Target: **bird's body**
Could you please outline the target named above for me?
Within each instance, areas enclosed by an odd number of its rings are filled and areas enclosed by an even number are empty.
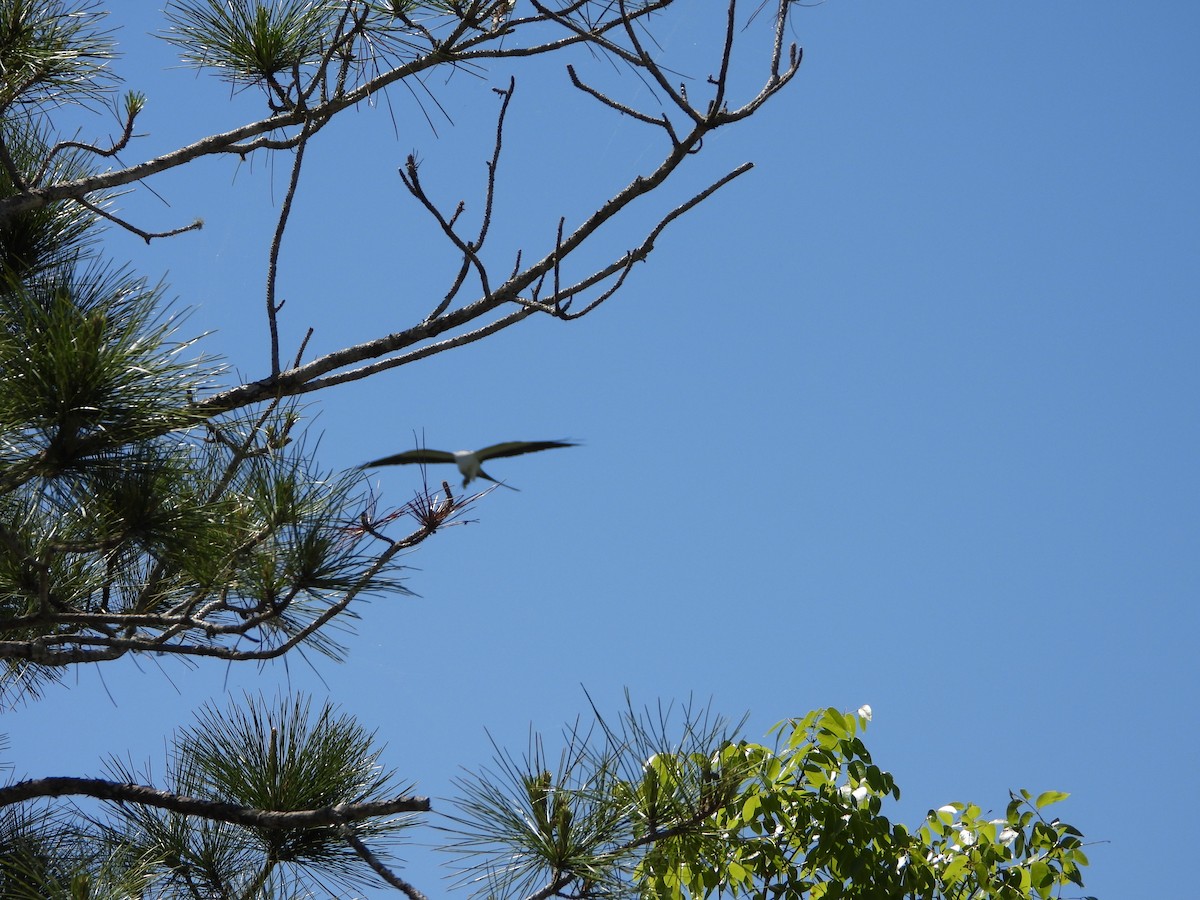
[[[489,459],[519,455],[554,448],[578,446],[576,442],[564,441],[512,441],[495,444],[475,451],[465,450],[450,452],[420,448],[386,457],[364,464],[361,468],[401,464],[455,463],[464,477],[463,484],[464,488],[476,477],[517,490],[493,478],[482,470],[482,463]]]

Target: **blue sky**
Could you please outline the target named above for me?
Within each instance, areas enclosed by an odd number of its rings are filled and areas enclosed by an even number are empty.
[[[748,736],[817,706],[875,708],[867,745],[904,790],[896,817],[912,820],[952,799],[1003,810],[1009,787],[1072,792],[1060,813],[1094,841],[1086,892],[1103,897],[1172,895],[1191,882],[1172,865],[1192,844],[1173,803],[1200,795],[1195,771],[1200,508],[1197,339],[1200,335],[1200,187],[1197,176],[1200,11],[1194,3],[837,3],[796,9],[792,33],[806,51],[799,78],[755,119],[714,137],[671,188],[607,236],[619,251],[652,216],[746,159],[757,167],[668,231],[619,296],[578,323],[535,321],[479,344],[310,398],[323,464],[341,468],[425,442],[450,450],[512,439],[577,438],[584,447],[495,463],[493,473],[522,489],[492,493],[473,510],[474,524],[437,535],[409,558],[417,597],[383,597],[366,606],[346,664],[295,659],[257,671],[142,660],[72,673],[68,687],[0,719],[19,776],[94,774],[109,753],[161,765],[165,734],[224,692],[302,690],[334,698],[388,743],[387,762],[438,800],[460,768],[488,762],[488,734],[519,752],[531,725],[552,733],[586,709],[584,686],[604,709],[616,710],[627,686],[638,703],[696,697],[735,718],[749,710]],[[441,295],[453,259],[395,175],[413,149],[432,191],[477,210],[499,87],[511,72],[499,66],[482,78],[433,79],[427,86],[454,121],[397,88],[388,107],[359,109],[314,142],[281,260],[285,355],[315,326],[307,357],[417,322]],[[150,245],[113,231],[105,250],[169,285],[207,346],[248,378],[266,374],[266,326],[261,307],[267,250],[287,162],[210,160],[121,199],[122,209],[148,230],[205,218],[204,231]],[[573,96],[560,62],[519,65],[497,208],[497,261],[521,246],[540,257],[561,214],[570,222],[655,161],[661,137]],[[173,65],[172,48],[145,35],[162,24],[150,5],[114,15],[127,51],[117,70],[150,99],[129,164],[257,115],[252,97]],[[703,79],[716,44],[716,7],[662,23],[661,42],[682,73]],[[653,104],[637,80],[585,59],[581,69],[633,103]],[[386,503],[403,504],[420,481],[417,471],[397,466],[372,479]],[[423,847],[412,847],[410,875],[426,893],[441,894]],[[746,52],[739,85],[757,90],[762,58]]]

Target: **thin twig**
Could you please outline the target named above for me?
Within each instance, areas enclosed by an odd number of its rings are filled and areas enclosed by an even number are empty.
[[[148,232],[117,216],[108,212],[101,207],[84,198],[78,198],[75,202],[101,217],[140,237],[148,244],[154,239],[167,238],[203,228],[203,220],[198,219],[188,225],[179,227],[163,232]]]
[[[278,325],[277,315],[283,306],[283,302],[276,303],[277,264],[283,236],[296,192],[305,150],[309,136],[309,125],[306,121],[297,144],[288,187],[282,203],[273,239],[270,247],[266,291],[266,310],[269,324],[271,373],[272,377],[277,377],[281,370]]]
[[[127,146],[132,136],[135,119],[137,114],[131,110],[127,114],[123,128],[122,135],[107,148],[102,148],[93,144],[69,140],[56,143],[48,152],[34,180],[34,184],[40,184],[48,171],[52,160],[60,153],[68,149],[78,149],[100,157],[110,157],[114,156]]]
[[[424,894],[398,876],[372,853],[358,837],[347,829],[346,840],[359,856],[382,878],[389,884],[403,892],[411,900],[429,900]]]

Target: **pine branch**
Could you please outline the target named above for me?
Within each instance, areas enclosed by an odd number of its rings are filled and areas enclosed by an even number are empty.
[[[71,796],[87,797],[122,804],[135,804],[237,825],[260,828],[310,828],[344,824],[400,813],[429,812],[432,807],[427,797],[404,797],[391,800],[356,804],[345,804],[309,810],[262,810],[228,803],[178,795],[141,785],[119,783],[102,779],[71,777],[49,777],[20,782],[0,788],[0,807],[40,798]]]

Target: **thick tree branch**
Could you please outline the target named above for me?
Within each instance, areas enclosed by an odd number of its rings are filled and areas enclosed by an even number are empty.
[[[68,796],[82,796],[122,804],[136,804],[248,827],[307,828],[337,825],[401,813],[426,812],[431,809],[430,800],[422,797],[406,797],[385,801],[355,804],[345,804],[309,810],[263,810],[222,802],[178,795],[141,785],[120,783],[101,779],[73,777],[51,777],[24,781],[0,788],[0,807],[35,799]]]
[[[638,199],[659,187],[688,156],[691,148],[699,142],[706,126],[698,126],[649,177],[639,176],[607,202],[541,260],[514,276],[485,296],[464,306],[396,333],[341,349],[271,378],[244,384],[199,401],[197,410],[212,415],[276,396],[292,396],[311,391],[317,379],[356,364],[388,355],[439,336],[488,314],[507,302],[520,303],[520,297],[617,214]],[[671,221],[709,196],[717,189],[753,166],[747,162],[665,216],[638,247],[598,271],[589,284],[616,274],[634,261],[642,260],[652,251],[655,239]],[[322,386],[353,380],[432,354],[425,350],[401,361],[397,358],[357,369],[353,375],[342,373],[336,382],[323,380]],[[444,342],[437,353],[500,330],[494,322],[486,332],[472,336],[469,340]],[[502,328],[514,324],[536,310],[526,308],[523,315],[504,316]]]

